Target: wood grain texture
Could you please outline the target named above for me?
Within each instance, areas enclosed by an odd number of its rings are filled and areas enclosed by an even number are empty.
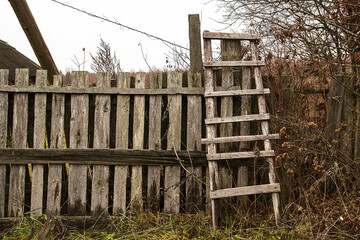
[[[149,99],[149,150],[161,150],[161,118],[162,96],[150,96]],[[147,204],[149,209],[153,211],[160,211],[160,186],[161,166],[149,166],[148,169]],[[150,90],[155,89],[162,88],[162,73],[153,73],[150,77]]]
[[[64,127],[65,105],[65,94],[53,94],[52,99],[51,127],[50,144],[50,149],[62,149],[64,144]],[[56,216],[60,214],[61,206],[61,199],[62,177],[62,173],[63,165],[59,164],[49,164],[48,180],[47,193],[47,203],[46,214],[49,216]],[[53,82],[54,86],[62,87],[62,75],[58,75],[53,77]]]
[[[144,145],[145,109],[145,96],[134,96],[134,109],[133,142],[133,149],[143,149]],[[142,209],[143,205],[142,192],[142,166],[132,166],[131,185],[131,207],[138,209]],[[146,73],[137,73],[135,80],[135,88],[139,88],[141,89],[145,88]]]
[[[228,61],[222,60],[224,61],[205,61],[204,63],[204,67],[251,67],[255,66],[259,67],[260,66],[265,66],[265,62],[263,61]]]
[[[89,105],[89,96],[84,94],[77,95],[71,95],[71,107],[70,130],[70,148],[74,149],[79,148],[88,148],[88,127]],[[71,164],[69,167],[69,178],[68,193],[69,197],[68,206],[68,211],[69,215],[86,215],[86,202],[87,180],[87,165],[75,165]],[[88,72],[72,72],[72,85],[76,87],[87,88],[88,86]]]
[[[212,32],[204,31],[203,36],[204,39],[215,39],[219,40],[226,39],[230,39],[235,40],[233,39],[240,40],[255,40],[260,39],[258,34],[250,34],[232,33],[226,33]]]
[[[268,193],[280,192],[280,184],[278,183],[275,183],[271,184],[258,185],[242,187],[223,189],[211,192],[210,195],[211,199],[224,198],[238,196],[250,195]]]
[[[211,154],[207,154],[207,159],[210,160],[217,160],[236,159],[246,158],[265,157],[272,157],[275,155],[274,150],[265,150],[267,151],[251,152],[237,152],[223,153]]]
[[[47,99],[46,94],[40,93],[35,94],[34,113],[34,148],[39,149],[45,148],[46,126],[46,103]],[[31,190],[31,194],[30,217],[38,217],[42,216],[43,212],[43,199],[44,177],[44,169],[43,165],[37,165],[33,165],[32,185]],[[36,86],[47,86],[47,70],[38,70],[36,73]]]
[[[219,118],[205,119],[205,124],[210,124],[225,123],[240,122],[251,121],[264,120],[268,120],[270,119],[270,115],[268,113],[265,113],[261,114],[255,114],[240,116],[222,117]]]
[[[8,93],[0,93],[0,117],[1,115],[0,122],[0,149],[5,149],[7,146],[7,137],[8,115]],[[0,165],[0,218],[4,218],[5,216],[5,206],[6,184],[6,165]],[[8,85],[9,81],[8,79],[9,75],[9,70],[0,69],[0,87],[6,85]]]
[[[276,224],[279,225],[280,217],[280,201],[279,194],[277,193],[273,193],[272,195],[272,199],[273,205]],[[273,158],[267,158],[267,161],[269,165],[269,180],[271,184],[277,183],[276,182],[276,178],[275,173],[274,162]],[[254,68],[255,81],[256,89],[263,89],[263,85],[261,73],[259,66]],[[259,114],[267,112],[265,97],[264,95],[259,95],[258,98],[258,102]],[[250,45],[252,57],[252,60],[256,60],[259,58],[258,55],[256,42],[252,41],[251,41]],[[269,132],[269,125],[267,121],[262,121],[261,124],[261,129],[263,134],[268,134]],[[265,151],[269,151],[273,148],[271,148],[270,140],[265,140],[264,143],[264,147]]]
[[[270,134],[268,135],[259,135],[241,136],[222,137],[221,137],[210,139],[201,139],[202,143],[207,143],[205,144],[212,143],[220,143],[239,142],[244,142],[255,141],[271,139],[280,139],[279,134]]]
[[[117,96],[116,133],[116,149],[128,149],[129,120],[130,108],[130,96],[121,96]],[[128,165],[124,166],[115,166],[114,177],[114,185],[113,208],[113,215],[125,214],[126,210],[126,185],[128,173]],[[118,80],[118,89],[124,89],[126,90],[130,88],[130,73],[119,73]]]
[[[209,92],[207,91],[204,93],[205,97],[209,97],[228,96],[236,96],[241,95],[239,96],[251,95],[255,95],[270,94],[270,89],[266,88],[267,89],[244,89],[234,90],[229,90],[235,86],[222,86],[223,90],[224,89],[230,88],[229,89],[228,91],[221,91]]]
[[[165,166],[165,178],[164,182],[165,186],[164,199],[164,211],[167,212],[177,214],[180,210],[180,166]],[[170,150],[179,151],[181,148],[181,95],[175,95],[173,96],[168,96],[169,125],[168,129],[167,142],[167,149]],[[182,77],[180,73],[174,72],[169,72],[167,79],[167,88],[178,88],[182,86]]]
[[[27,144],[27,137],[28,109],[28,94],[18,93],[20,94],[14,94],[13,124],[12,137],[12,148],[19,149],[26,148]],[[13,217],[22,216],[24,212],[25,188],[25,179],[26,167],[23,165],[13,165],[10,169],[9,197],[8,210],[8,216]],[[15,74],[15,85],[18,86],[24,86],[24,87],[29,85],[29,73],[28,69],[16,69]]]
[[[110,121],[111,99],[110,95],[96,95],[95,104],[94,129],[94,139],[93,148],[97,149],[105,149],[109,148],[110,140]],[[93,166],[92,186],[91,205],[91,214],[94,216],[108,215],[109,184],[109,166],[101,165]],[[110,88],[110,77],[109,73],[97,73],[97,88]]]
[[[201,120],[202,122],[201,113],[202,113],[201,106],[201,96],[188,96],[187,99],[188,100],[187,105],[187,149],[190,151],[194,151],[201,150]],[[187,168],[186,175],[186,206],[185,210],[188,212],[199,212],[199,210],[203,209],[202,204],[202,167],[197,167],[192,166],[189,168]],[[189,72],[188,77],[188,84],[189,88],[201,86],[201,73],[194,74]]]
[[[210,185],[208,193],[217,189],[219,182],[219,177],[218,166],[216,161],[209,161],[209,181]],[[205,98],[206,112],[206,119],[213,119],[215,116],[215,98],[211,97],[207,97],[209,98]],[[214,88],[213,73],[211,69],[207,68],[204,73],[205,81],[204,80],[205,86],[205,92],[213,92]],[[219,220],[219,204],[217,200],[211,199],[211,207],[212,219],[213,227],[216,228],[218,224]],[[212,61],[212,45],[210,39],[204,39],[204,61]],[[207,138],[216,138],[216,132],[215,125],[206,125]],[[216,144],[208,144],[207,147],[208,154],[216,154]],[[209,195],[207,195],[207,196],[209,200]]]

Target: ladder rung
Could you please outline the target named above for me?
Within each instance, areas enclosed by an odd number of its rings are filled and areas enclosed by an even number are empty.
[[[241,67],[264,66],[266,62],[262,61],[206,61],[203,63],[204,67]]]
[[[261,114],[243,115],[239,116],[223,117],[219,118],[205,119],[205,124],[209,124],[228,123],[240,122],[253,121],[264,120],[268,120],[270,119],[270,115],[267,113],[263,113],[265,114]]]
[[[275,156],[274,150],[270,150],[268,151],[250,152],[239,152],[223,153],[207,154],[207,160],[218,160],[241,159],[246,158],[265,157],[271,157]]]
[[[271,184],[267,184],[250,186],[249,186],[233,188],[230,188],[213,191],[210,192],[210,198],[213,199],[223,198],[239,196],[250,195],[260,194],[269,193],[276,193],[281,191],[279,183],[275,183]]]
[[[261,135],[243,136],[238,136],[222,137],[207,139],[208,138],[201,139],[202,144],[220,143],[239,142],[247,141],[251,141],[266,140],[279,139],[279,134],[270,134],[268,135]]]
[[[213,97],[226,96],[230,96],[249,95],[255,95],[270,94],[270,89],[268,88],[264,88],[266,89],[253,89],[237,90],[219,91],[209,92],[205,92],[204,95],[206,97]]]
[[[225,39],[244,40],[256,40],[260,39],[259,35],[255,34],[249,34],[231,33],[225,33],[213,32],[209,32],[205,31],[203,34],[203,38],[206,39],[213,39],[218,40]]]

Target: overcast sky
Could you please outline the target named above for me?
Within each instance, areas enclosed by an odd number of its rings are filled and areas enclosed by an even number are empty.
[[[84,55],[82,49],[86,48],[86,61],[85,70],[91,71],[90,66],[91,60],[89,52],[94,55],[102,37],[110,46],[120,60],[121,68],[125,71],[147,71],[148,68],[142,56],[140,43],[149,64],[160,68],[166,67],[166,55],[171,51],[161,41],[157,41],[140,34],[107,22],[96,19],[58,4],[50,0],[27,0],[28,4],[59,70],[77,70],[76,66],[72,61],[76,56],[81,63]],[[185,47],[189,47],[188,32],[188,14],[200,14],[202,30],[217,31],[224,27],[213,20],[221,20],[221,12],[217,11],[216,2],[207,0],[126,0],[74,0],[70,1],[58,0],[78,8],[123,24],[179,44]],[[32,60],[38,62],[26,37],[11,7],[10,3],[6,0],[0,0],[0,39],[7,42]]]

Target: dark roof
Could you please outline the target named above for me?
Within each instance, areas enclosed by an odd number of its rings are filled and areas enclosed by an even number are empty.
[[[29,70],[29,77],[35,77],[37,69],[41,69],[41,67],[37,64],[25,56],[7,43],[1,40],[0,41],[0,69],[9,69],[9,79],[10,81],[14,81],[15,77],[15,69],[18,68],[28,68]]]

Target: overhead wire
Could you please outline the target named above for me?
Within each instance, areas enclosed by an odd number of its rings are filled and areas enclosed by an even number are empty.
[[[162,42],[185,50],[189,50],[189,48],[185,47],[182,46],[178,44],[165,39],[134,28],[121,23],[117,21],[111,20],[105,17],[103,17],[78,8],[73,6],[66,3],[61,2],[56,0],[49,0],[53,2],[69,8],[87,15],[101,20],[107,22],[114,24],[127,29],[131,31],[133,31],[151,38],[158,40]]]

